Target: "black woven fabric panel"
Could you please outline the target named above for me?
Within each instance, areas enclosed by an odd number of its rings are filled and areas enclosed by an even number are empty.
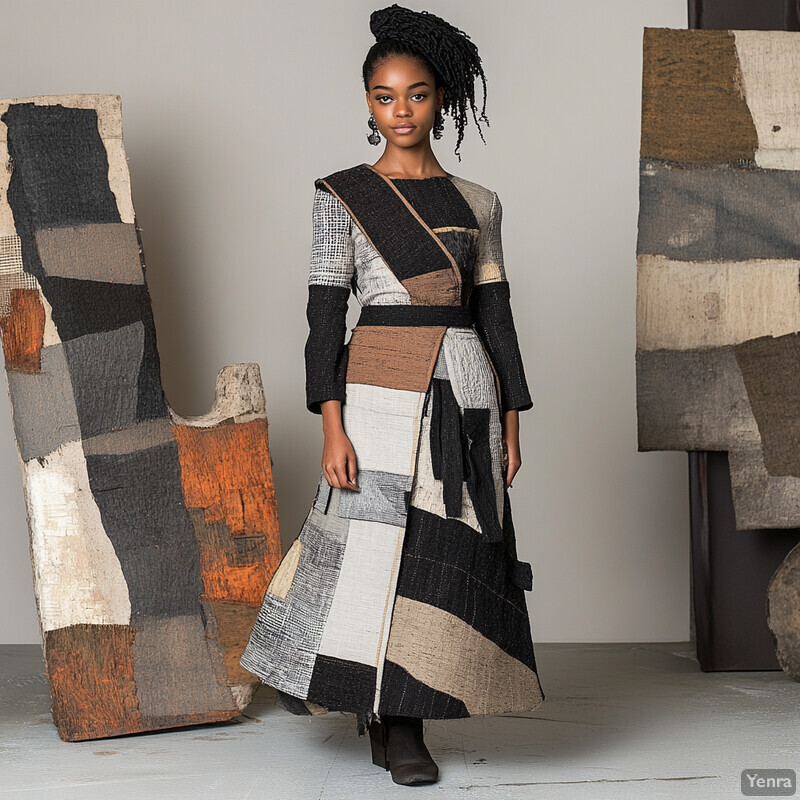
[[[385,179],[364,164],[335,172],[323,179],[316,179],[315,186],[333,193],[341,200],[358,222],[377,250],[400,281],[431,272],[453,268],[447,254],[432,236],[424,228],[403,200]]]
[[[393,179],[393,183],[414,208],[430,228],[453,226],[479,229],[479,224],[472,209],[461,192],[448,176],[435,176],[424,179]]]
[[[322,654],[317,654],[315,661],[307,699],[312,702],[323,704],[329,709],[357,713],[371,708],[374,701],[377,677],[377,671],[375,667],[349,660],[336,658]]]
[[[347,364],[347,350],[343,343],[346,333],[346,316],[350,287],[309,284],[306,314],[309,326],[309,333],[305,344],[306,406],[312,413],[321,414],[320,403],[333,398],[345,402],[345,380]]]
[[[534,652],[523,589],[513,581],[517,563],[505,541],[491,541],[460,520],[443,518],[412,505],[409,509],[401,566],[398,576],[397,594],[441,609],[463,620],[515,658],[535,669]]]
[[[448,719],[469,717],[470,715],[463,701],[443,692],[436,690],[413,677],[406,669],[387,659],[384,664],[381,699],[379,709],[380,714],[400,715],[428,719]]]
[[[36,105],[32,103],[11,104],[2,117],[8,128],[9,152],[14,161],[15,169],[25,174],[24,186],[32,227],[36,229],[94,223],[121,222],[116,201],[108,182],[108,159],[98,128],[97,112],[93,109],[66,108],[58,105]],[[65,135],[69,136],[69,147],[64,146]]]
[[[503,412],[514,409],[527,410],[534,406],[528,388],[510,303],[510,287],[506,280],[475,285],[470,298],[470,305],[473,311],[476,329],[483,338],[500,379]]]
[[[427,305],[389,304],[366,306],[362,307],[357,325],[424,326],[449,326],[470,327],[473,322],[472,310],[466,306],[445,306]]]

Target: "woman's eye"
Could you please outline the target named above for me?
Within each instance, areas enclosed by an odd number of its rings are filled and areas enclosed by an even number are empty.
[[[387,104],[381,101],[386,100],[392,101],[390,100],[394,99],[389,96],[381,96],[377,98],[378,102],[382,104]],[[417,93],[411,97],[421,98],[421,101],[425,99],[427,95],[423,93]]]

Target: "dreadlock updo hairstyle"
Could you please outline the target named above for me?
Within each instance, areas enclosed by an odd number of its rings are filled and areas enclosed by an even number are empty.
[[[365,89],[369,93],[369,82],[380,63],[388,57],[399,55],[418,58],[435,77],[437,91],[440,85],[444,90],[442,112],[452,115],[458,134],[455,152],[461,162],[459,150],[468,120],[468,105],[472,110],[472,115],[481,138],[485,142],[480,126],[480,119],[490,126],[485,112],[486,102],[486,80],[477,48],[468,35],[434,14],[424,11],[417,12],[395,4],[373,12],[370,17],[370,28],[376,39],[366,56],[362,70]],[[483,102],[480,116],[476,115],[474,83],[476,77],[482,78]]]

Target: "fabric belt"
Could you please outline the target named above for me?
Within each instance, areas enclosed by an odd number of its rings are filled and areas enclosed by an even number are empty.
[[[356,326],[363,325],[416,326],[446,326],[469,327],[473,326],[473,316],[470,306],[431,305],[393,304],[385,305],[376,304],[362,307]]]

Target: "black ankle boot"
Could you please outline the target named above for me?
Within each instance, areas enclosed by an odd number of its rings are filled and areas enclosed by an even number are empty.
[[[438,778],[438,768],[431,756],[423,740],[423,720],[416,718],[383,715],[381,722],[375,721],[370,725],[370,738],[373,763],[391,771],[393,782],[404,785],[412,785],[436,782]]]

